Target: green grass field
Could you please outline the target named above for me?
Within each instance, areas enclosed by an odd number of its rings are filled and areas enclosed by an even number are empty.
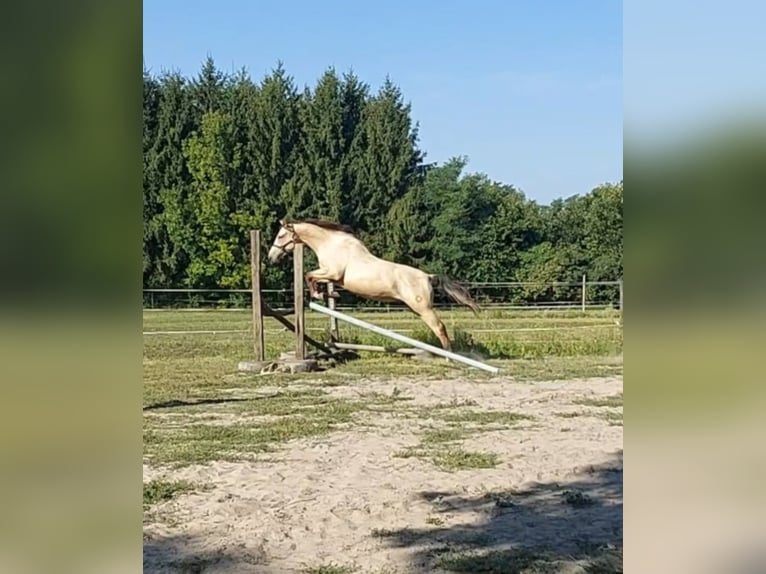
[[[621,352],[622,334],[618,313],[611,310],[585,311],[486,310],[477,317],[467,311],[443,310],[440,314],[458,351],[474,351],[489,358],[508,359],[546,357],[613,355]],[[207,346],[213,344],[232,350],[239,344],[245,354],[251,345],[251,316],[248,310],[153,311],[145,310],[143,321],[143,332],[172,331],[219,331],[216,335],[204,333],[175,336],[176,343],[182,345],[190,341]],[[358,311],[350,313],[355,317],[433,344],[438,344],[437,339],[414,314],[400,311],[392,312]],[[293,348],[292,335],[273,319],[265,318],[267,354],[275,358],[280,351]],[[341,336],[344,341],[383,345],[397,344],[389,339],[341,322]],[[318,313],[306,311],[306,332],[316,339],[326,340],[329,329],[329,318]],[[157,337],[171,337],[175,335],[145,335],[145,342],[153,341]],[[248,331],[240,333],[229,333],[225,331]]]
[[[440,312],[456,351],[501,367],[514,377],[528,379],[608,374],[615,371],[614,361],[609,361],[604,373],[604,360],[621,356],[623,335],[618,313],[612,310],[587,311],[487,310],[478,317],[463,310]],[[145,399],[149,401],[172,397],[176,390],[186,389],[183,394],[219,385],[224,374],[230,374],[238,362],[253,358],[251,314],[248,310],[153,311],[145,310],[143,314]],[[481,372],[438,360],[423,362],[405,356],[362,352],[358,358],[332,370],[336,376],[375,375],[428,375],[445,376],[448,372],[469,373],[473,376],[481,376]],[[353,312],[359,318],[438,346],[437,340],[419,319],[410,312]],[[294,336],[273,319],[265,318],[266,358],[277,358],[280,352],[294,349]],[[393,346],[399,345],[386,338],[341,322],[340,327],[341,339],[346,342]],[[324,342],[329,336],[329,318],[311,311],[306,311],[307,334]]]
[[[501,367],[510,375],[518,379],[543,379],[610,374],[621,368],[621,362],[613,359],[621,356],[623,335],[618,313],[612,310],[580,311],[486,310],[478,317],[463,310],[440,312],[456,351]],[[238,362],[253,358],[251,323],[249,310],[147,311],[143,313],[144,349],[144,396],[147,403],[184,397],[214,395],[226,376],[234,371]],[[330,376],[391,375],[445,376],[449,373],[482,376],[482,372],[438,360],[425,362],[398,355],[360,352],[360,358],[334,368]],[[439,346],[435,337],[415,315],[404,312],[366,312],[352,313],[358,318]],[[277,358],[280,352],[294,349],[294,336],[273,319],[267,317],[264,324],[267,358]],[[340,338],[347,342],[392,346],[393,341],[347,324],[340,323]],[[321,341],[328,340],[330,318],[311,311],[306,311],[307,334]]]
[[[365,396],[355,400],[328,399],[320,389],[294,390],[298,381],[316,380],[323,388],[365,377],[471,377],[477,380],[488,377],[488,373],[439,359],[424,361],[396,354],[360,353],[359,357],[319,373],[299,375],[244,375],[237,372],[237,363],[253,357],[250,311],[145,311],[143,316],[144,346],[144,451],[155,463],[186,463],[203,462],[223,457],[268,452],[273,444],[328,432],[352,420],[360,411],[389,408],[398,397]],[[549,380],[621,374],[622,330],[614,312],[534,311],[486,311],[479,318],[466,311],[441,312],[457,350],[500,367],[505,375],[517,380]],[[354,316],[437,345],[433,336],[412,313],[354,312]],[[270,359],[294,347],[294,337],[271,318],[265,321],[267,355]],[[370,344],[390,344],[387,339],[341,322],[340,331],[342,340]],[[306,315],[307,330],[315,339],[327,340],[329,318],[309,311]],[[252,394],[262,387],[280,387],[286,391],[274,396],[257,396],[239,403],[229,398],[240,392],[245,385]],[[209,421],[223,416],[231,418],[230,425],[209,425]],[[454,451],[455,462],[443,461],[446,466],[458,464],[462,454]],[[266,421],[256,417],[273,417]]]

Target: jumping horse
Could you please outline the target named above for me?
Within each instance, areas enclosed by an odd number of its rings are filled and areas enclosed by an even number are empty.
[[[280,228],[269,251],[268,258],[273,264],[292,251],[298,242],[309,247],[317,256],[318,268],[307,273],[305,277],[311,298],[324,299],[316,284],[332,282],[361,297],[384,302],[402,302],[421,318],[437,337],[445,350],[451,350],[451,343],[444,325],[434,311],[434,295],[437,291],[445,294],[454,301],[470,308],[477,315],[479,308],[465,288],[446,276],[426,273],[414,267],[385,260],[372,254],[349,226],[319,219],[305,219],[294,221],[279,220]]]

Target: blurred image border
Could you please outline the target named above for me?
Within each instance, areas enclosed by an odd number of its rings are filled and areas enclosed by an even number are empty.
[[[765,341],[763,228],[764,198],[762,192],[766,169],[766,66],[760,57],[764,41],[755,22],[761,21],[766,9],[754,2],[719,3],[636,1],[623,2],[624,154],[627,206],[625,222],[626,300],[626,451],[625,560],[627,571],[678,572],[749,571],[762,547],[763,496],[756,486],[763,483],[763,421],[764,387],[759,367]]]

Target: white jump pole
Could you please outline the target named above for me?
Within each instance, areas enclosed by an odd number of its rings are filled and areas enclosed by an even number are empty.
[[[358,319],[314,302],[310,300],[309,305],[311,309],[364,329],[371,331],[378,334],[429,352],[433,354],[442,356],[474,367],[479,369],[493,373],[499,373],[498,368],[483,363],[405,336],[395,332]]]

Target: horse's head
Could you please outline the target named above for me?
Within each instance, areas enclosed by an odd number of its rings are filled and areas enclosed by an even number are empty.
[[[275,263],[281,259],[284,255],[292,252],[299,239],[292,224],[284,222],[284,220],[279,220],[280,228],[268,253],[268,257],[271,262]]]

